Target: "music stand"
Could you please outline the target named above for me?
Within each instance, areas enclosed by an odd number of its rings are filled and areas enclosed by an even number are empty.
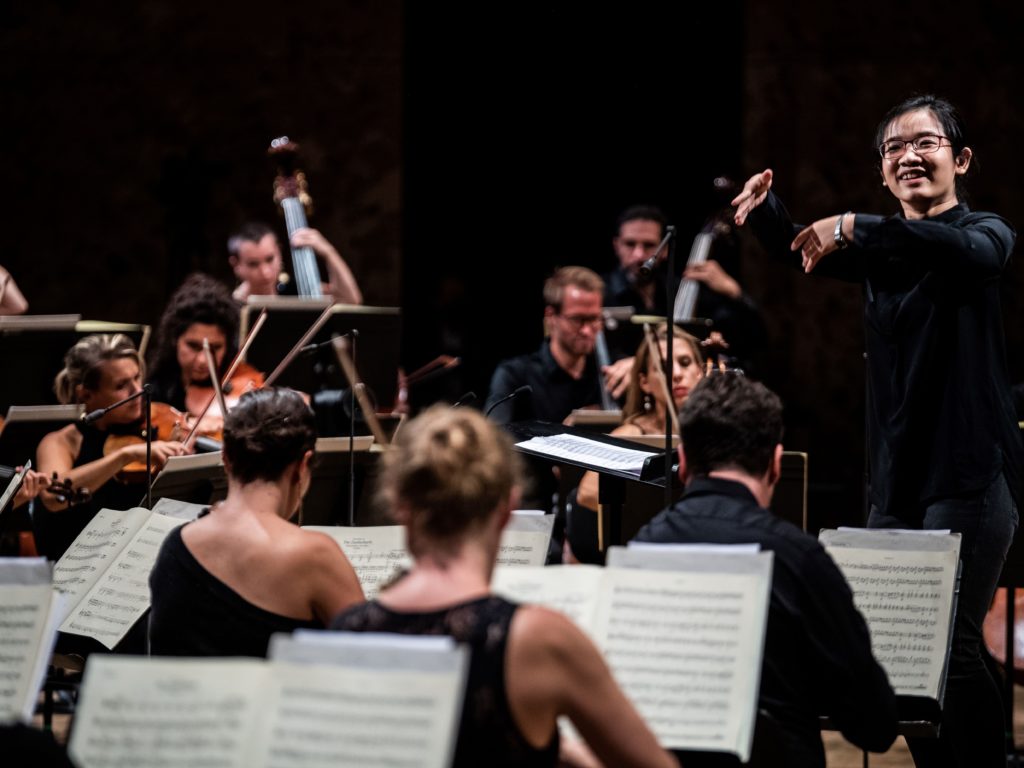
[[[654,486],[663,494],[666,480],[664,473],[664,453],[626,440],[567,426],[540,421],[522,421],[509,424],[504,427],[517,443],[515,449],[521,453],[541,459],[547,462],[598,472],[599,478],[599,502],[601,507],[598,518],[599,548],[603,551],[610,546],[625,544],[623,518],[627,483],[638,483]],[[576,454],[572,458],[555,455],[545,450],[523,446],[522,442],[535,438],[551,437],[565,435],[605,444],[613,448],[631,450],[647,454],[639,471],[626,471],[610,468],[582,454]]]
[[[13,405],[8,408],[3,429],[0,433],[0,464],[13,466],[22,465],[26,459],[35,459],[37,446],[45,435],[61,428],[78,419],[83,411],[83,406],[79,404],[69,405]]]
[[[218,498],[223,498],[226,493],[226,477],[220,452],[212,452],[170,457],[153,482],[152,497],[154,503],[160,499],[166,498],[193,504],[208,505]]]
[[[331,316],[309,343],[318,344],[355,329],[359,332],[356,368],[379,406],[386,405],[389,410],[397,393],[401,322],[400,309],[392,307],[374,307],[334,304]],[[246,361],[259,370],[268,372],[273,370],[296,342],[331,303],[330,299],[309,299],[273,296],[251,296],[241,312],[240,339],[244,338],[262,310],[267,309],[267,321],[247,352]],[[297,357],[278,379],[276,384],[313,394],[325,388],[348,389],[348,384],[338,365],[334,352],[328,344],[315,352]]]
[[[369,494],[364,494],[363,489],[375,478],[381,447],[373,445],[372,436],[355,436],[353,453],[355,482],[355,507],[350,521],[349,510],[349,439],[345,437],[318,438],[310,486],[299,513],[298,524],[304,526],[388,525],[394,522],[388,518],[386,511],[379,507]]]
[[[90,320],[81,320],[79,315],[25,315],[21,316],[0,316],[0,358],[20,361],[17,375],[6,377],[0,395],[0,412],[12,405],[49,404],[57,403],[53,391],[53,379],[63,366],[64,355],[80,338],[97,333],[122,333],[131,337],[144,356],[151,328],[146,325],[118,323]]]

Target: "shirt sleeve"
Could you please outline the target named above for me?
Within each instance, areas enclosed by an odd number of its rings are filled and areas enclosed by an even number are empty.
[[[1008,222],[994,214],[978,213],[967,215],[967,223],[960,226],[938,221],[924,220],[908,220],[901,217],[884,217],[867,214],[856,214],[854,225],[854,245],[863,252],[880,251],[894,253],[911,260],[923,260],[930,269],[960,272],[981,277],[999,276],[1007,264],[1015,242],[1015,232]]]
[[[790,247],[793,240],[804,227],[794,223],[781,200],[770,189],[763,203],[751,211],[748,220],[756,237],[768,253],[777,260],[782,261],[803,272],[801,253],[792,251]],[[862,282],[865,276],[865,269],[863,255],[858,248],[848,248],[830,253],[817,264],[811,274],[813,276],[834,278],[850,282]]]

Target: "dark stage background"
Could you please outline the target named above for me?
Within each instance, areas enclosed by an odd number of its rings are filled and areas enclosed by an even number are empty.
[[[740,179],[769,165],[794,215],[806,221],[843,210],[895,211],[879,182],[871,146],[875,122],[889,106],[913,91],[939,91],[960,105],[970,125],[981,172],[970,182],[973,205],[1024,222],[1017,140],[1022,124],[1017,47],[1024,14],[1019,5],[963,7],[945,1],[909,10],[881,1],[834,7],[808,0],[762,3],[728,0],[702,7],[632,3],[604,11],[583,3],[450,4],[347,0],[287,6],[268,2],[213,4],[138,2],[117,10],[70,0],[58,3],[7,2],[0,7],[5,161],[2,263],[14,273],[36,313],[78,312],[87,318],[155,323],[170,292],[190,271],[201,269],[231,280],[223,250],[227,233],[247,218],[277,221],[271,198],[272,168],[264,153],[271,137],[286,133],[300,142],[316,210],[311,218],[350,262],[370,303],[403,307],[402,358],[408,371],[444,352],[463,357],[456,373],[412,393],[417,404],[474,390],[482,400],[497,360],[535,348],[542,338],[540,284],[554,266],[579,262],[602,271],[613,265],[610,241],[614,216],[628,204],[648,201],[662,206],[680,229],[680,259],[714,205],[710,181],[721,173]],[[787,403],[787,447],[811,452],[812,511],[820,523],[856,522],[861,503],[863,379],[860,289],[811,279],[774,267],[744,239],[739,279],[764,310],[771,341],[762,358],[762,376]],[[1014,380],[1023,379],[1019,268],[1013,266],[1005,282],[1009,357]]]

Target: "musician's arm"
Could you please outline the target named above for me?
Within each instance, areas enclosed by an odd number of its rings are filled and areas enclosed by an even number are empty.
[[[336,302],[361,306],[363,299],[362,294],[351,270],[331,243],[316,229],[304,228],[296,231],[292,238],[292,246],[309,246],[324,261],[328,275],[327,291]]]
[[[2,266],[0,266],[0,315],[9,315],[24,314],[29,309],[27,300],[20,290],[10,273]]]

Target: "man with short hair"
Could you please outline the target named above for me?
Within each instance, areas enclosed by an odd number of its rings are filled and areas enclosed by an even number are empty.
[[[240,283],[233,292],[234,299],[244,303],[250,295],[277,295],[282,287],[280,280],[283,263],[281,250],[275,231],[261,222],[248,222],[228,239],[229,261]],[[332,297],[336,302],[357,305],[362,304],[362,294],[351,271],[336,249],[315,229],[303,228],[295,231],[290,244],[295,247],[309,246],[325,264],[329,281],[321,287],[324,295]]]
[[[711,374],[695,387],[680,411],[680,476],[687,485],[682,499],[659,514],[638,532],[635,541],[665,543],[755,544],[774,553],[772,581],[752,764],[825,767],[825,757],[819,731],[819,716],[828,716],[849,742],[861,748],[879,752],[887,750],[897,735],[896,699],[885,674],[872,655],[868,626],[854,605],[851,591],[840,571],[818,541],[767,510],[780,475],[783,427],[781,402],[773,392],[739,373]],[[685,766],[724,765],[721,755],[681,754]]]
[[[489,416],[499,423],[531,418],[557,423],[563,421],[573,409],[600,403],[600,376],[593,354],[597,333],[601,330],[603,282],[597,274],[585,267],[569,266],[557,270],[545,283],[543,292],[545,303],[544,317],[548,335],[536,352],[506,360],[499,364],[492,377],[486,408],[490,407],[521,386],[530,385],[533,391],[530,395],[521,395],[496,407]]]

